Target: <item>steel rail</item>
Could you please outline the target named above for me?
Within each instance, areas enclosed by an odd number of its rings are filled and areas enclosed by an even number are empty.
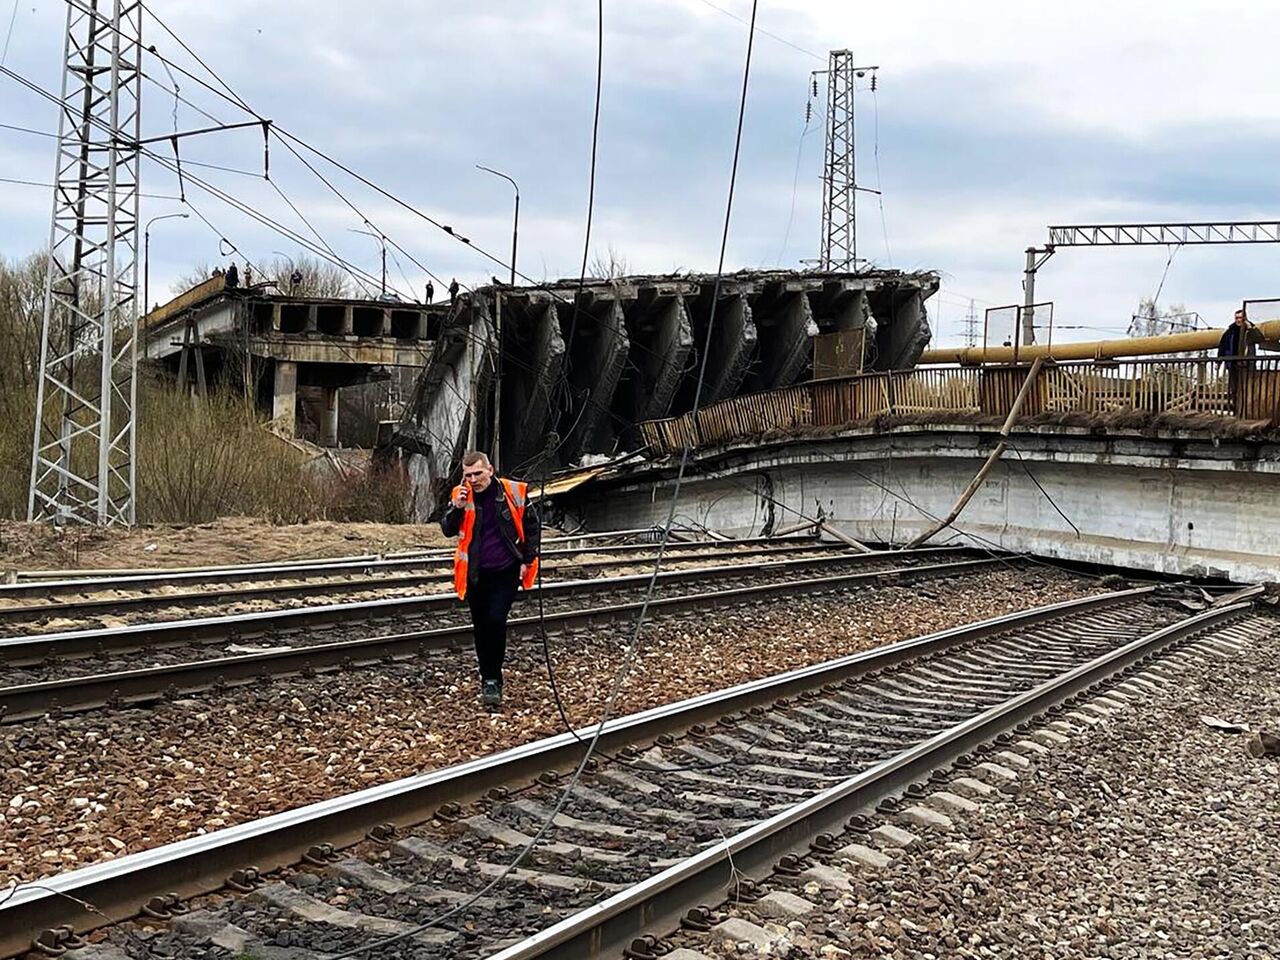
[[[121,626],[0,637],[0,661],[12,665],[39,662],[51,656],[91,655],[104,649],[120,651],[231,637],[250,638],[283,628],[288,629],[394,616],[425,615],[462,606],[451,590],[428,594],[348,601],[330,604],[132,624]],[[956,555],[955,548],[928,548],[917,551],[886,551],[869,554],[848,553],[753,564],[751,571],[769,573],[852,563],[864,564],[878,561]],[[545,595],[572,595],[606,591],[649,583],[650,573],[546,582],[541,587]],[[736,564],[661,571],[657,577],[661,585],[703,579],[712,580],[743,575],[745,567]]]
[[[129,608],[151,605],[164,606],[195,602],[212,602],[283,595],[389,590],[428,583],[446,583],[452,579],[451,556],[402,564],[408,566],[439,568],[419,573],[363,576],[345,580],[313,580],[308,582],[262,583],[190,590],[182,593],[149,594],[121,597],[103,597],[54,600],[0,607],[0,622],[41,614],[68,616],[84,610]],[[843,543],[810,541],[803,544],[769,547],[750,547],[725,552],[725,556],[737,559],[788,555],[801,552],[848,552]],[[0,600],[17,597],[48,594],[50,587],[88,592],[80,582],[63,582],[48,585],[18,584],[19,592],[13,593],[0,585]],[[555,573],[560,566],[590,570],[638,562],[626,557],[548,564],[545,573]],[[145,589],[149,587],[187,585],[176,578],[145,578],[153,582],[140,586],[119,584],[111,587],[91,586],[89,590]],[[687,553],[678,545],[668,552],[667,560],[675,562],[694,560],[707,554],[701,550]],[[316,568],[315,576],[342,576],[344,571]],[[351,572],[367,573],[373,568],[368,564],[351,565]],[[561,553],[572,555],[581,551],[548,551],[543,557],[553,557]],[[192,587],[203,587],[208,581],[197,579],[190,582]],[[287,575],[265,579],[289,580]],[[650,553],[657,547],[645,546]]]
[[[409,554],[380,557],[373,556],[325,560],[313,560],[277,565],[252,565],[212,568],[136,570],[104,577],[91,576],[31,579],[32,572],[20,573],[18,583],[0,584],[0,598],[44,595],[51,590],[78,591],[120,589],[138,589],[184,582],[205,583],[221,583],[255,579],[279,579],[342,575],[344,572],[393,569],[450,563],[453,553],[452,548],[438,548]],[[744,538],[736,540],[673,541],[668,550],[702,552],[744,546],[766,547],[769,543],[782,548],[806,542],[815,548],[840,545],[836,542],[800,536],[781,538]],[[566,556],[583,553],[622,554],[652,552],[658,548],[655,543],[553,548],[542,551],[544,558]]]
[[[393,560],[452,552],[450,547],[437,547],[378,554],[370,553],[322,558],[309,558],[260,561],[236,564],[182,566],[165,568],[173,572],[196,573],[250,572],[266,569],[284,569],[336,563],[356,562],[386,559]],[[150,575],[160,572],[160,568],[150,567],[131,568],[92,568],[37,570],[16,570],[17,581],[35,581],[84,578],[89,579]],[[591,534],[565,535],[545,538],[543,543],[558,544],[654,534],[654,528],[639,528],[631,530],[614,531]]]
[[[451,626],[299,647],[283,647],[274,650],[19,685],[0,688],[0,723],[22,721],[57,710],[84,710],[112,704],[144,704],[175,693],[187,693],[334,668],[369,665],[390,659],[409,659],[429,650],[465,647],[471,642],[472,627],[467,623]],[[656,615],[688,609],[705,609],[778,594],[794,595],[847,587],[856,584],[897,583],[920,577],[950,576],[999,563],[999,559],[980,559],[832,575],[654,599],[647,606]],[[610,623],[628,619],[640,611],[643,601],[547,613],[542,619],[527,616],[509,621],[515,639],[533,635],[541,623],[556,630]]]
[[[428,819],[445,802],[467,803],[496,786],[533,779],[549,771],[568,772],[580,762],[584,742],[596,734],[595,724],[465,763],[392,782],[43,879],[38,886],[20,886],[0,907],[0,957],[10,957],[28,949],[33,932],[67,923],[83,930],[135,917],[151,897],[170,891],[189,897],[219,889],[233,871],[252,865],[266,871],[298,862],[306,850],[323,840],[340,847],[360,842],[369,830],[383,824],[411,825]],[[1150,597],[1157,588],[1145,586],[1035,608],[948,629],[610,720],[600,732],[599,751],[611,753],[726,716],[961,645],[1064,617],[1125,605]],[[717,872],[729,847],[718,845],[719,858],[704,864],[706,853],[694,858],[703,869],[666,871],[661,884],[646,887],[678,894],[699,876],[715,891],[725,878]],[[632,907],[644,910],[633,897],[624,903],[615,897],[589,912],[599,927],[636,929]],[[545,932],[549,947],[563,948],[572,929],[561,923]],[[91,903],[97,912],[84,912],[75,900]],[[1228,616],[1240,606],[1213,612],[1215,616]],[[918,779],[914,774],[893,783]]]
[[[737,877],[764,878],[784,854],[809,854],[811,841],[824,832],[842,833],[845,820],[946,766],[997,735],[1031,719],[1077,693],[1090,688],[1173,643],[1233,619],[1252,606],[1247,602],[1197,614],[1121,646],[961,723],[804,801],[512,946],[492,955],[488,960],[582,960],[586,958],[616,958],[635,939],[644,934],[662,934],[678,928],[682,914],[695,905],[723,902]]]

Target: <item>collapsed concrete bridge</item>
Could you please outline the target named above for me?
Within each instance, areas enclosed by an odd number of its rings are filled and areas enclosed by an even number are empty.
[[[384,457],[394,452],[405,462],[415,490],[414,513],[422,519],[432,514],[468,443],[493,452],[503,472],[526,476],[641,446],[640,422],[684,413],[692,406],[699,372],[706,363],[701,401],[708,404],[744,393],[790,386],[828,367],[831,374],[906,368],[914,364],[931,338],[925,303],[939,288],[936,273],[875,270],[853,273],[774,271],[741,271],[716,282],[713,275],[681,274],[590,280],[580,290],[574,278],[534,287],[488,286],[464,296],[459,310],[443,322],[403,418],[385,439]],[[701,356],[714,306],[715,321],[706,358]]]

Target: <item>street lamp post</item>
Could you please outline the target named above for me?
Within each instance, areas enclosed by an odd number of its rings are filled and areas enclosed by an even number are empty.
[[[381,295],[384,299],[387,292],[386,275],[387,277],[386,262],[387,255],[386,248],[386,237],[379,232],[375,233],[371,231],[362,230],[355,228],[348,228],[351,232],[355,232],[373,237],[379,241],[381,246]]]
[[[290,269],[290,280],[298,272],[296,265],[292,257],[287,254],[276,250],[272,250],[273,255],[283,258],[288,262]],[[281,287],[277,277],[276,284],[277,291],[280,291]],[[294,294],[291,281],[289,290],[290,294]]]
[[[151,218],[144,227],[144,271],[143,312],[144,316],[150,312],[149,289],[149,233],[151,225],[160,220],[175,218],[189,219],[189,213],[174,213],[173,214],[161,215]]]
[[[512,248],[510,270],[510,284],[514,286],[516,281],[516,262],[518,235],[518,226],[520,199],[520,193],[518,185],[514,179],[506,174],[483,165],[476,164],[476,168],[507,180],[514,187],[515,195],[512,240]]]
[[[495,381],[493,420],[493,456],[495,463],[498,459],[501,439],[500,424],[502,389],[502,346],[501,293],[495,290],[495,331],[497,359]],[[507,174],[477,163],[476,168],[508,181],[515,191],[510,272],[510,283],[513,287],[516,282],[516,268],[520,195],[519,187],[515,180]]]

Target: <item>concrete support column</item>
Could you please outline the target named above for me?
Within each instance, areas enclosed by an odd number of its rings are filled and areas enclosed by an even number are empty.
[[[275,361],[273,392],[272,416],[284,434],[291,437],[296,434],[297,366],[294,361]]]
[[[343,313],[341,331],[342,335],[351,337],[354,333],[354,307],[349,305],[343,308]]]
[[[314,304],[308,306],[307,313],[305,332],[310,333],[314,333],[318,331],[318,307]]]
[[[272,332],[277,333],[281,332],[281,303],[273,303],[271,313],[271,328]]]
[[[320,391],[321,401],[320,444],[324,446],[338,446],[338,387],[322,387]]]
[[[392,324],[391,311],[388,309],[383,309],[381,316],[381,337],[389,337],[392,333]]]

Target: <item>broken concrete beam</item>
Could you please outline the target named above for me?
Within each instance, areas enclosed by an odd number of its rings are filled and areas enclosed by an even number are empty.
[[[513,316],[504,302],[504,370],[502,458],[506,467],[511,468],[528,463],[541,450],[554,414],[553,398],[563,368],[565,344],[555,307],[549,301],[529,304],[528,310]]]
[[[759,384],[762,389],[773,389],[788,386],[800,379],[811,360],[811,337],[819,332],[805,293],[791,293],[778,298],[775,309],[766,316],[758,305],[754,313],[759,335]]]
[[[578,459],[583,453],[608,452],[616,435],[608,414],[630,350],[630,345],[621,304],[617,299],[599,299],[589,306],[581,306],[575,319],[573,305],[560,304],[559,313],[570,363],[568,379],[575,398],[573,408],[561,417],[562,437],[567,435],[561,453],[562,460],[567,463]]]
[[[923,298],[919,290],[905,291],[901,298],[895,298],[891,316],[880,320],[877,330],[877,353],[876,369],[885,370],[909,369],[915,365],[931,338],[931,331]]]
[[[703,391],[702,403],[710,403],[734,395],[741,385],[756,351],[758,336],[750,305],[745,297],[736,295],[721,298],[715,312]],[[706,341],[705,325],[712,319],[708,310],[698,342],[699,350]]]
[[[683,296],[660,299],[640,323],[633,338],[632,360],[640,374],[638,384],[639,402],[635,405],[636,421],[666,417],[685,370],[693,344],[692,327]]]

